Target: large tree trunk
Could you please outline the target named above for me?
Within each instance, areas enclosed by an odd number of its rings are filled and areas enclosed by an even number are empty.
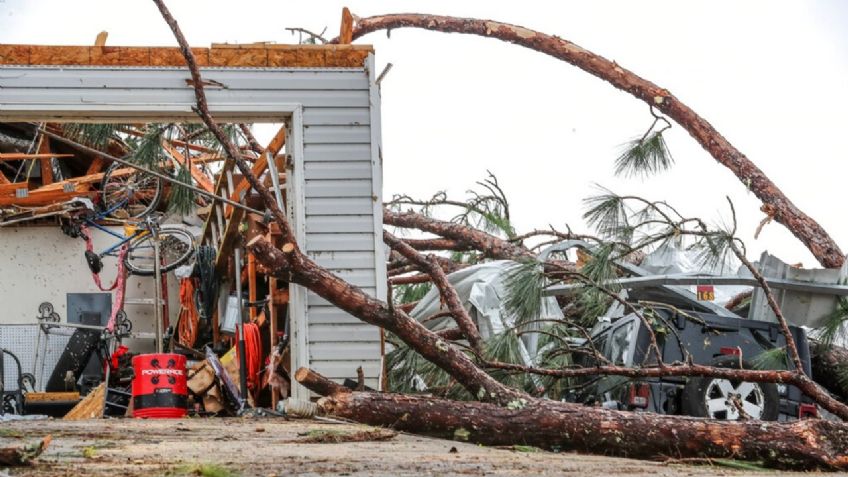
[[[824,267],[837,268],[843,264],[844,257],[838,245],[816,221],[798,209],[764,173],[715,129],[712,125],[668,91],[609,60],[562,38],[537,32],[523,27],[489,20],[418,14],[391,14],[358,19],[353,32],[354,39],[375,31],[409,27],[451,33],[470,34],[499,39],[544,53],[571,64],[607,82],[658,109],[676,121],[721,164],[731,170],[745,186],[763,202],[763,211],[787,227],[797,238],[801,240]]]
[[[654,414],[604,410],[575,404],[530,398],[526,402],[507,407],[484,403],[455,401],[431,397],[342,390],[331,393],[319,401],[320,410],[328,414],[372,425],[383,426],[414,433],[465,440],[488,445],[530,445],[548,449],[569,450],[648,459],[687,458],[697,457],[760,460],[773,467],[808,469],[848,469],[848,433],[844,425],[822,420],[802,420],[790,424],[753,421],[725,422]],[[295,375],[300,382],[319,394],[327,390],[313,372],[301,368]]]

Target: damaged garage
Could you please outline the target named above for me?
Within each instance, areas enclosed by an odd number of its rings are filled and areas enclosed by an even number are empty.
[[[252,401],[273,409],[283,397],[309,398],[305,388],[289,385],[288,371],[307,365],[338,381],[361,379],[369,388],[381,387],[382,332],[352,317],[282,277],[269,277],[241,247],[255,235],[281,240],[261,201],[197,118],[191,77],[177,48],[6,46],[0,47],[0,210],[0,289],[7,293],[0,325],[0,348],[5,350],[3,385],[7,412],[23,412],[41,399],[70,406],[109,378],[106,413],[126,413],[130,388],[126,376],[131,356],[144,353],[173,353],[187,357],[189,376],[221,372],[206,360],[207,349],[229,369],[235,397],[215,388],[205,403],[216,412],[239,403],[246,383]],[[238,143],[257,176],[271,187],[293,226],[298,242],[316,261],[374,296],[385,296],[386,276],[381,232],[380,102],[371,47],[264,44],[193,49],[206,81],[209,108]],[[243,322],[246,351],[238,354],[238,321]],[[248,372],[239,376],[237,361],[242,358]]]

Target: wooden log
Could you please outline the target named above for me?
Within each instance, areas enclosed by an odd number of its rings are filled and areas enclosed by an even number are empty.
[[[307,368],[303,367],[297,370],[295,374],[295,379],[302,384],[311,390],[323,396],[351,393],[351,390],[326,378],[323,376]]]
[[[488,445],[528,445],[543,448],[647,459],[688,458],[727,458],[760,461],[771,467],[798,469],[848,469],[848,424],[812,419],[786,423],[751,421],[725,421],[610,410],[542,399],[519,401],[503,406],[487,403],[448,400],[434,397],[371,392],[340,392],[325,385],[326,378],[301,368],[294,377],[309,389],[325,396],[319,402],[319,408],[327,414],[377,426],[390,426],[396,430],[468,441]]]

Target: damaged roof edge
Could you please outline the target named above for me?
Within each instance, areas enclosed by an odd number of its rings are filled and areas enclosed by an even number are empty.
[[[271,67],[312,68],[362,68],[368,55],[374,51],[372,45],[306,45],[260,44],[241,45],[215,44],[210,48],[191,48],[200,67]],[[77,46],[22,45],[0,44],[0,65],[38,66],[117,66],[180,67],[185,66],[185,60],[178,47]]]

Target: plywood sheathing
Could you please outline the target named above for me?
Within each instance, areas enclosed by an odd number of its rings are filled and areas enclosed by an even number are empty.
[[[315,68],[340,68],[363,67],[367,55],[374,50],[370,45],[294,45],[253,44],[249,45],[215,45],[211,48],[192,48],[199,66],[236,67],[292,67]],[[101,66],[185,66],[185,61],[178,48],[160,47],[81,46],[8,45],[0,45],[0,65]]]

